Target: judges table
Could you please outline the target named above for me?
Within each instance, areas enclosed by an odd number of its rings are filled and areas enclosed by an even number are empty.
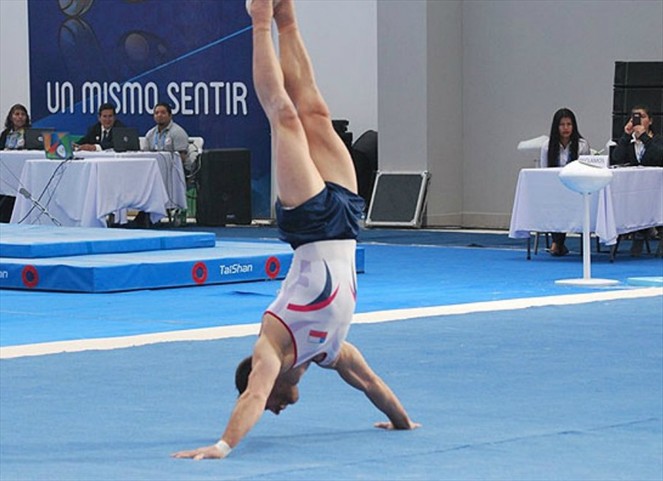
[[[156,159],[168,196],[168,200],[166,206],[167,209],[187,209],[186,188],[186,180],[181,160],[179,153],[160,151],[130,152],[118,153],[110,151],[92,152],[77,151],[76,155],[85,159],[92,158],[133,159],[139,158],[148,159],[152,158]]]
[[[77,151],[76,155],[77,159],[86,159],[97,158],[122,160],[139,158],[156,160],[168,195],[166,209],[172,209],[177,208],[186,209],[187,205],[186,192],[186,181],[179,153],[163,152],[133,152],[117,153],[110,151],[95,152]],[[43,151],[0,151],[0,195],[19,196],[21,172],[26,161],[32,159],[46,158]],[[123,165],[117,164],[124,169],[130,169],[132,164],[128,163]]]
[[[43,159],[32,159],[25,161],[18,185],[29,198],[23,195],[17,196],[11,219],[12,223],[97,227],[106,227],[106,215],[124,209],[132,208],[150,213],[151,222],[156,222],[165,216],[168,198],[157,162],[154,158],[143,159],[139,158],[90,158],[88,159],[62,161]]]
[[[619,235],[663,224],[663,168],[651,167],[626,167],[612,170],[613,178],[609,185],[590,196],[590,232],[594,232],[602,243],[608,245],[615,244]],[[544,169],[522,169],[519,174],[512,213],[509,238],[529,238],[531,232],[574,232],[581,233],[583,229],[583,196],[572,191],[563,185],[559,179],[560,168],[546,168]]]

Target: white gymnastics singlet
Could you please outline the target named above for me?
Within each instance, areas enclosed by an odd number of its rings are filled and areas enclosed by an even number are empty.
[[[289,331],[293,339],[295,351],[294,368],[324,353],[324,358],[317,363],[325,367],[332,363],[338,355],[342,344],[347,335],[356,304],[356,278],[355,261],[356,241],[352,239],[318,241],[299,246],[294,252],[293,261],[276,299],[265,311],[280,320]]]

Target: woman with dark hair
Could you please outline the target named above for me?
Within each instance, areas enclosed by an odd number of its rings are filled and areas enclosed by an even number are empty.
[[[14,150],[25,148],[25,130],[31,126],[30,118],[26,107],[21,104],[15,104],[10,110],[6,118],[5,124],[5,128],[0,135],[0,149],[5,150],[5,149]]]
[[[25,148],[25,132],[31,125],[30,118],[26,107],[21,104],[15,104],[10,109],[5,122],[5,128],[0,134],[0,150],[16,150]],[[7,223],[9,222],[15,201],[15,197],[7,195],[0,195],[0,222]]]
[[[551,125],[549,140],[548,144],[544,144],[541,150],[541,154],[540,161],[541,167],[562,167],[568,163],[577,159],[579,155],[586,155],[590,154],[590,150],[588,142],[583,138],[579,132],[575,115],[570,109],[563,108],[555,112]]]
[[[581,155],[586,155],[590,154],[590,148],[588,142],[583,138],[579,132],[575,115],[569,108],[563,108],[555,112],[551,125],[549,142],[543,145],[541,150],[540,161],[541,167],[562,167],[568,163],[576,160]],[[554,256],[565,256],[569,251],[565,245],[566,233],[552,233],[553,242],[549,252]]]

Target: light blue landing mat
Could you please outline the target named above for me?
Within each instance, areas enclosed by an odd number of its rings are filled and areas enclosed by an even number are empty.
[[[0,271],[4,273],[0,279],[0,288],[93,293],[229,283],[283,278],[292,259],[292,249],[283,243],[270,243],[217,242],[216,247],[207,248],[147,251],[138,253],[106,254],[38,259],[18,259],[0,258]]]
[[[638,286],[654,287],[655,286],[663,286],[663,276],[656,276],[652,277],[636,277],[628,278],[627,281],[629,285]]]
[[[214,247],[216,238],[214,233],[127,229],[114,229],[6,224],[0,222],[0,257],[13,258],[43,258],[82,255],[119,253],[189,248]]]

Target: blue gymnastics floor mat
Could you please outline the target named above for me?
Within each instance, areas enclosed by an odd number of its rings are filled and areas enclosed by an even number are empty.
[[[235,283],[279,279],[284,278],[292,259],[292,250],[289,245],[279,242],[251,242],[223,241],[210,248],[160,250],[126,253],[29,259],[21,258],[0,258],[0,288],[24,289],[69,292],[112,292],[133,290]],[[364,248],[357,248],[357,271],[364,272]]]
[[[102,254],[30,259],[24,258],[0,258],[0,288],[7,288],[77,292],[107,292],[182,286],[250,281],[280,277],[282,268],[290,266],[291,252],[288,246],[279,244],[261,244],[259,249],[254,244],[233,242],[225,243],[219,242],[212,248],[161,250],[112,254]]]

